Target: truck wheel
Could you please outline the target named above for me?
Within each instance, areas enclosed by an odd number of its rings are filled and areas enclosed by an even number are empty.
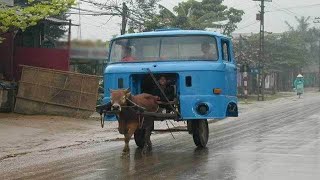
[[[196,146],[204,148],[207,144],[209,135],[209,131],[207,119],[203,119],[199,120],[192,120],[192,125],[193,139]]]
[[[138,147],[143,148],[144,146],[145,140],[145,136],[144,138],[145,134],[145,129],[137,129],[134,134],[134,136],[135,142]]]

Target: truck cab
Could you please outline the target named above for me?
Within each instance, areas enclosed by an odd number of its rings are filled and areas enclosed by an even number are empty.
[[[165,77],[174,90],[174,106],[179,114],[179,120],[216,119],[222,119],[229,116],[238,116],[237,99],[237,68],[233,53],[232,41],[227,37],[218,33],[205,31],[191,30],[171,30],[165,31],[161,31],[156,31],[122,35],[111,40],[109,53],[108,64],[104,72],[104,86],[105,92],[103,101],[106,103],[110,101],[110,93],[107,89],[121,89],[130,88],[132,94],[148,93],[152,94],[154,89],[158,88],[156,81],[161,77]],[[115,120],[114,117],[106,117],[106,120]]]

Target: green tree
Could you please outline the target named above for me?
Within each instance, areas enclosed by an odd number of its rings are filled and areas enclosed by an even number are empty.
[[[109,15],[112,17],[116,16],[119,17],[125,17],[125,25],[129,25],[127,32],[131,32],[132,33],[138,31],[142,31],[146,28],[144,26],[147,21],[150,21],[156,12],[156,7],[157,3],[161,0],[127,0],[109,1],[105,3],[99,3],[98,1],[88,0],[83,0],[83,2],[89,3],[96,7],[97,7],[104,11],[103,15]]]
[[[237,27],[236,23],[239,23],[242,19],[243,11],[233,8],[229,8],[222,4],[222,0],[204,0],[200,2],[193,0],[187,0],[189,1],[179,3],[178,5],[173,8],[173,12],[163,6],[159,5],[160,12],[152,18],[151,21],[147,21],[145,25],[147,30],[151,30],[159,28],[172,27],[176,27],[184,29],[198,29],[217,28],[222,29],[224,34],[230,35]]]
[[[11,30],[14,31],[19,29],[24,30],[28,27],[36,25],[39,21],[47,17],[51,16],[55,16],[67,11],[73,4],[75,0],[44,0],[40,1],[30,0],[26,1],[20,0],[17,5],[13,7],[9,7],[2,4],[0,6],[0,34],[4,33]]]
[[[294,27],[287,22],[285,23],[289,26],[289,31],[287,32],[288,36],[290,36],[295,39],[299,40],[301,42],[298,42],[300,47],[304,49],[303,55],[304,53],[305,58],[302,60],[308,63],[308,64],[313,63],[317,56],[318,52],[318,41],[320,36],[320,32],[319,29],[314,28],[310,28],[311,24],[310,25],[310,20],[311,16],[307,17],[301,16],[303,17],[295,17],[296,21],[299,24],[295,27]]]
[[[309,17],[296,17],[298,24],[296,27],[292,26],[286,22],[289,28],[289,31],[279,34],[267,34],[265,37],[265,45],[264,60],[266,69],[275,69],[279,70],[284,69],[300,68],[308,64],[312,63],[313,60],[317,51],[317,41],[320,34],[318,30],[314,28],[310,28]],[[259,34],[255,34],[245,38],[245,41],[242,40],[242,45],[240,48],[240,41],[236,42],[235,45],[236,57],[242,61],[240,63],[248,62],[250,64],[256,65],[259,58]]]
[[[318,55],[319,49],[318,42],[320,35],[320,31],[314,28],[310,28],[309,18],[303,17],[296,17],[296,21],[298,22],[298,26],[292,26],[286,22],[289,28],[289,31],[279,34],[266,34],[265,39],[265,46],[264,57],[263,61],[265,73],[267,74],[270,72],[275,71],[281,73],[285,83],[290,82],[291,78],[288,74],[295,74],[301,71],[301,69],[307,66],[314,64],[315,62],[318,63]],[[239,64],[249,64],[251,67],[256,68],[258,64],[259,56],[259,34],[253,34],[253,35],[239,39],[240,40],[235,39],[234,41],[235,53]],[[291,87],[291,84],[285,84],[284,87]]]
[[[46,37],[53,41],[57,41],[65,35],[68,30],[66,26],[64,25],[58,25],[50,23],[47,23],[45,26],[45,30],[44,35],[45,33]],[[63,12],[58,15],[54,16],[51,16],[58,19],[67,21],[67,19],[69,16],[70,15],[66,15],[65,12]]]
[[[279,70],[297,68],[302,67],[308,63],[308,54],[305,48],[302,44],[303,41],[301,37],[292,35],[289,31],[281,34],[269,34],[265,36],[265,44],[264,57],[263,61],[265,70],[267,72],[270,70]],[[243,38],[241,45],[239,41],[235,41],[235,53],[238,60],[238,63],[243,64],[247,63],[254,67],[258,67],[259,53],[259,34],[255,34],[248,37]]]

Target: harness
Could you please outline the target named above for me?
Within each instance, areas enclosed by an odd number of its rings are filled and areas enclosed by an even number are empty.
[[[139,126],[140,130],[142,127],[144,122],[144,118],[146,118],[142,115],[142,111],[143,113],[146,109],[146,108],[139,105],[133,101],[131,99],[132,96],[130,96],[125,99],[128,101],[133,105],[131,106],[126,106],[130,108],[130,107],[134,107],[133,108],[138,110],[138,111],[137,115],[138,113]],[[158,104],[156,111],[153,112],[157,112],[159,110],[159,106]],[[119,120],[119,118],[117,115],[117,119]]]
[[[144,112],[145,108],[139,105],[134,102],[128,97],[125,99],[130,102],[132,105],[133,106],[122,106],[125,107],[135,107],[139,109],[139,110],[143,110]]]
[[[122,106],[122,108],[132,108],[132,109],[137,111],[136,113],[138,117],[139,123],[139,128],[141,129],[143,125],[144,121],[144,115],[142,113],[147,110],[146,109],[145,107],[141,106],[136,103],[131,99],[133,97],[131,96],[130,96],[126,98],[127,102],[127,106]],[[102,111],[102,108],[100,112],[101,120],[101,126],[103,129],[104,125],[104,121],[102,115],[102,113],[107,114],[107,112],[106,111]],[[119,122],[119,114],[116,114],[116,117]],[[153,112],[157,112],[159,110],[159,106],[158,104],[156,111]],[[126,120],[125,123],[127,123]]]

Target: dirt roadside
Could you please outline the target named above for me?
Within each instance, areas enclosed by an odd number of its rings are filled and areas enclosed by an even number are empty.
[[[105,127],[101,128],[100,123],[100,119],[96,116],[85,120],[81,119],[53,116],[43,116],[45,115],[34,116],[14,114],[0,113],[0,161],[9,158],[36,152],[50,151],[50,150],[66,148],[83,144],[84,143],[90,143],[95,142],[95,143],[119,140],[122,140],[123,135],[119,134],[117,128],[117,122],[105,122]],[[183,127],[187,124],[183,122],[170,122],[167,127],[166,122],[155,122],[155,129],[165,130],[166,129],[176,127]]]
[[[87,120],[72,118],[53,116],[45,116],[41,115],[37,116],[30,116],[15,114],[0,113],[0,161],[2,160],[35,152],[42,152],[57,149],[61,149],[80,145],[85,143],[89,143],[96,142],[94,143],[113,141],[122,139],[123,135],[119,134],[117,128],[117,122],[106,122],[104,128],[101,128],[100,124],[100,120],[97,115]],[[262,108],[273,103],[277,103],[295,99],[294,94],[292,96],[288,96],[271,101],[261,102],[239,103],[239,107],[240,115],[253,110]],[[187,126],[185,122],[155,122],[155,129],[159,129],[164,130],[169,128],[183,127]],[[219,121],[218,124],[234,120],[237,118],[230,118],[230,119]],[[154,136],[159,133],[155,132]]]

